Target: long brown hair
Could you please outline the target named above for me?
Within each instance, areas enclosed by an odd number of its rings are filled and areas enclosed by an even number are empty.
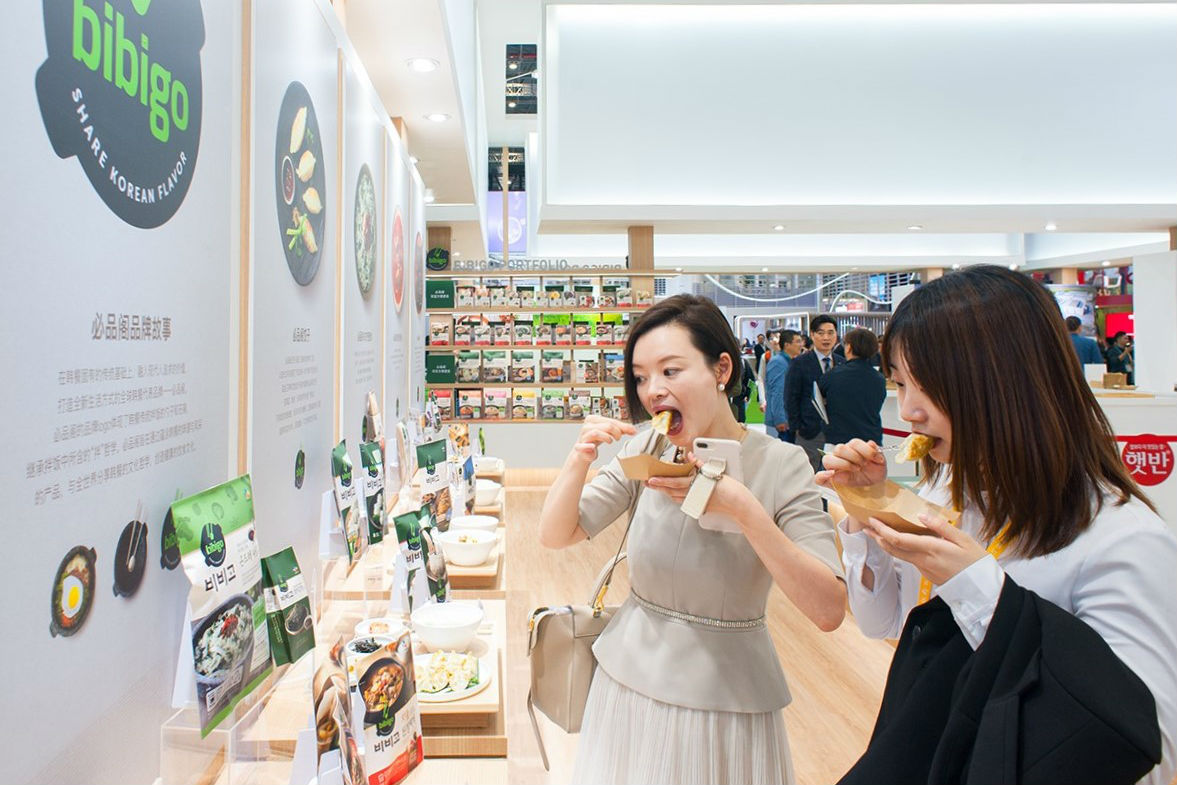
[[[743,367],[738,343],[722,312],[713,301],[702,296],[682,294],[673,296],[659,302],[643,313],[631,327],[624,351],[624,382],[626,398],[631,420],[636,423],[649,417],[639,397],[633,371],[633,351],[638,339],[655,328],[668,324],[678,324],[688,331],[693,346],[704,355],[709,366],[714,367],[725,352],[731,361],[731,369],[724,383],[729,400],[737,395],[741,380]]]
[[[1152,507],[1119,458],[1110,424],[1086,381],[1056,302],[1045,288],[1026,276],[1001,267],[985,265],[946,275],[915,290],[896,308],[882,342],[883,367],[891,368],[899,351],[912,378],[951,421],[951,497],[957,510],[970,501],[983,514],[982,538],[991,539],[1009,522],[1008,541],[1025,557],[1045,555],[1065,547],[1090,526],[1102,505],[1104,491],[1114,494],[1118,506],[1135,497]],[[923,460],[924,482],[937,482],[946,467],[927,456]]]

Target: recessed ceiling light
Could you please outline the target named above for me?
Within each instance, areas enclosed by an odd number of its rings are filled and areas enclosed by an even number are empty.
[[[780,224],[776,224],[778,225],[773,226],[773,230],[779,232],[784,230],[785,226]]]
[[[675,270],[677,272],[682,272],[684,268],[680,267],[676,267]]]
[[[852,267],[851,268],[852,271],[856,271],[859,270],[859,267],[856,266]]]
[[[516,103],[517,102],[511,101],[507,104],[508,108],[516,108]]]
[[[1053,222],[1048,222],[1044,227],[1046,231],[1054,231],[1057,229],[1057,225]]]
[[[425,116],[425,118],[433,122],[440,123],[444,122],[450,119],[450,115],[445,113],[432,113]]]
[[[952,269],[955,270],[959,270],[962,266],[958,263],[952,265]]]
[[[907,229],[911,231],[921,231],[925,228],[921,225],[913,225],[908,225]]]
[[[418,57],[407,60],[406,63],[409,69],[417,73],[428,73],[436,70],[439,65],[438,61],[430,58]]]
[[[1105,267],[1111,266],[1110,265],[1110,261],[1106,260],[1102,262],[1102,266]]]
[[[767,267],[762,267],[761,270],[763,272],[768,272],[769,268]]]
[[[1014,263],[1009,265],[1009,270],[1014,271],[1018,270],[1019,266],[1018,264]]]
[[[452,255],[455,257],[459,257],[462,255],[460,251],[454,251]]]
[[[413,165],[415,165],[419,163],[419,158],[415,156],[410,156],[410,160]]]
[[[427,203],[433,203],[435,199],[435,195],[431,189],[426,189],[424,196],[424,201]]]
[[[512,61],[508,63],[508,68],[511,70],[516,70],[518,67],[518,63],[514,61]]]

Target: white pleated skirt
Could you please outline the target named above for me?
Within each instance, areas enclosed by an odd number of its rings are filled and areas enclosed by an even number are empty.
[[[750,713],[699,710],[672,705],[651,699],[613,680],[602,669],[597,667],[587,701],[572,780],[573,785],[599,785],[606,783],[681,785],[709,783],[713,785],[791,785],[794,779],[785,724],[781,711]]]

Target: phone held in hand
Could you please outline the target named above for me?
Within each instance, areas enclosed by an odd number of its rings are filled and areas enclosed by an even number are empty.
[[[693,441],[693,452],[696,458],[704,462],[711,458],[720,458],[726,462],[725,474],[742,483],[743,477],[740,456],[741,441],[703,437],[699,437]],[[742,530],[738,522],[726,515],[714,513],[704,513],[698,520],[700,526],[705,529],[718,532],[740,534]]]

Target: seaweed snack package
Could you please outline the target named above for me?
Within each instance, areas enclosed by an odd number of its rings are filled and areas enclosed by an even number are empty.
[[[321,769],[323,756],[332,750],[340,749],[344,782],[359,785],[365,782],[362,759],[358,751],[351,714],[351,700],[347,684],[346,666],[344,662],[344,640],[341,635],[330,648],[326,658],[319,665],[314,674],[312,691],[315,716],[318,760],[320,764],[320,774],[324,773]]]
[[[345,439],[332,450],[332,471],[335,499],[341,527],[347,546],[349,564],[353,564],[362,555],[363,545],[360,526],[360,510],[352,463],[347,451]]]
[[[315,642],[309,597],[293,548],[289,547],[277,553],[262,559],[263,583],[270,646],[275,666],[295,662],[307,652],[313,650]]]
[[[432,550],[433,540],[425,537],[424,530],[429,527],[430,515],[428,506],[423,506],[418,510],[399,515],[394,518],[394,524],[406,566],[404,602],[400,606],[411,613],[412,609],[431,600],[443,601],[448,598],[448,574],[445,570],[444,557]],[[434,593],[438,587],[445,589],[439,599]],[[440,566],[435,560],[440,556]]]
[[[417,446],[416,451],[418,464],[423,470],[421,483],[422,505],[428,504],[435,526],[441,531],[448,530],[452,514],[452,503],[450,494],[449,467],[446,440],[439,440]]]
[[[379,444],[375,442],[361,444],[361,461],[363,469],[361,487],[364,496],[365,510],[368,523],[368,545],[382,542],[384,534],[384,525],[385,513],[384,508],[385,488],[383,466],[383,453]]]
[[[188,600],[195,683],[202,737],[206,736],[230,713],[238,702],[261,683],[272,667],[266,624],[266,606],[263,599],[262,568],[255,533],[251,484],[248,474],[231,481],[173,503],[171,509],[184,570],[191,584]]]
[[[363,704],[362,724],[368,785],[393,785],[403,780],[423,759],[423,747],[410,633],[406,630],[394,640],[385,644],[374,652],[363,655],[356,665],[357,689]]]

